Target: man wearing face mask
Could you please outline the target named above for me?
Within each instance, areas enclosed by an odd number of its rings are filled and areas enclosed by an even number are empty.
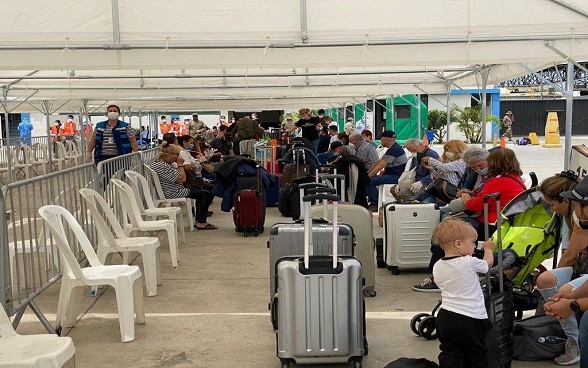
[[[77,127],[75,121],[74,123],[73,115],[69,115],[68,114],[67,119],[63,125],[63,134],[67,140],[74,138],[77,132]]]
[[[120,112],[120,108],[116,105],[110,105],[107,109],[108,120],[97,123],[95,127],[93,136],[88,144],[87,151],[87,161],[90,162],[92,157],[92,151],[94,151],[94,162],[97,164],[103,160],[130,153],[139,151],[134,132],[129,123],[119,120]]]
[[[581,270],[576,264],[583,263],[577,261],[572,267],[561,267],[557,269],[561,278],[566,277],[561,273],[567,271],[569,282],[563,284],[544,306],[545,313],[561,321],[563,328],[566,323],[571,327],[575,328],[577,321],[573,318],[574,314],[580,322],[578,331],[580,336],[570,336],[569,329],[564,328],[568,337],[565,347],[565,354],[555,359],[555,363],[562,365],[570,365],[580,360],[580,368],[588,368],[588,318],[584,313],[588,308],[588,275],[585,270]],[[560,193],[560,197],[571,200],[574,225],[583,230],[588,230],[588,175],[573,189]],[[558,280],[560,285],[566,280]]]

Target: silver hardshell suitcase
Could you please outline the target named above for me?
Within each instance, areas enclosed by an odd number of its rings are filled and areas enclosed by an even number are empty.
[[[394,274],[398,274],[400,269],[412,269],[427,268],[429,264],[431,256],[430,246],[433,233],[440,220],[440,212],[437,204],[409,204],[387,203],[384,206],[384,246],[384,259],[388,269]]]
[[[270,229],[267,247],[269,248],[270,282],[269,297],[270,303],[276,291],[275,278],[276,266],[279,259],[285,257],[300,257],[304,255],[304,222],[294,222],[292,223],[278,223],[273,225]],[[313,242],[312,255],[332,255],[332,244],[333,224],[327,220],[321,219],[312,219],[312,230]],[[355,238],[353,228],[347,224],[338,223],[338,248],[341,255],[354,256]]]
[[[293,257],[279,259],[277,266],[277,291],[272,310],[277,319],[277,355],[283,367],[287,367],[290,363],[303,364],[324,364],[352,362],[353,366],[359,366],[362,359],[367,352],[367,341],[365,337],[365,309],[362,291],[363,283],[361,263],[355,258],[348,256],[337,256],[337,234],[332,232],[333,250],[332,256],[310,256],[309,251],[312,247],[312,242],[310,221],[305,221],[305,244],[304,257],[298,258]],[[304,196],[306,200],[321,198],[334,201],[334,227],[338,227],[337,214],[337,196],[326,194]],[[304,218],[310,219],[310,202],[305,201]]]
[[[354,255],[361,263],[365,281],[364,288],[364,296],[368,296],[372,297],[376,296],[375,255],[375,241],[373,235],[373,220],[370,212],[362,206],[348,203],[339,203],[338,208],[338,220],[350,225],[354,229],[355,240]],[[313,217],[324,217],[328,220],[332,220],[332,205],[328,204],[325,209],[325,204],[319,204],[311,207],[311,213]]]

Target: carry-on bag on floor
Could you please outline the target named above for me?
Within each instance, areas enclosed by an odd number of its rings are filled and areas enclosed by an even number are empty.
[[[295,180],[291,183],[284,185],[280,190],[278,205],[278,209],[280,213],[284,216],[293,218],[294,221],[300,218],[300,199],[299,195],[300,191],[298,186],[301,184],[310,183],[316,184],[311,176],[300,178]],[[320,183],[320,186],[326,187],[326,184]]]
[[[245,189],[236,191],[233,198],[233,218],[235,226],[237,232],[243,232],[244,236],[246,236],[250,233],[252,233],[256,236],[263,232],[265,219],[265,202],[263,188],[261,181],[261,167],[258,165],[256,178],[257,180],[257,184],[255,189]]]
[[[271,301],[275,293],[275,266],[280,259],[284,257],[300,257],[304,255],[304,229],[306,225],[305,220],[301,220],[291,223],[277,223],[272,226],[269,231],[269,239],[266,246],[269,248],[270,282],[270,291],[269,296]],[[333,253],[332,245],[333,223],[321,218],[313,218],[311,231],[313,239],[313,247],[311,251],[313,255],[329,255]],[[338,231],[337,233],[339,254],[353,256],[355,251],[355,246],[356,240],[353,228],[349,225],[345,223],[338,223]]]
[[[364,296],[376,297],[376,292],[375,287],[376,283],[375,276],[375,252],[373,232],[373,220],[370,212],[362,206],[345,203],[338,204],[338,220],[342,222],[350,225],[353,229],[355,237],[355,257],[361,262],[365,283],[363,288]],[[312,217],[324,217],[328,220],[332,221],[332,204],[328,204],[326,208],[324,204],[313,205],[311,211]]]
[[[279,171],[278,162],[275,160],[276,148],[275,146],[270,146],[271,154],[268,161],[267,159],[262,166],[267,168],[268,173],[273,176],[274,180],[271,185],[267,188],[265,193],[266,205],[268,207],[274,207],[278,206],[280,195],[280,188],[282,187],[281,183],[282,179],[282,175]]]
[[[440,212],[438,206],[434,204],[409,204],[387,203],[384,206],[384,259],[388,269],[395,275],[399,274],[400,269],[412,269],[427,268],[429,264],[431,256],[431,241],[434,230],[438,224],[440,219]]]
[[[500,193],[492,193],[484,196],[484,215],[485,237],[487,240],[490,235],[488,229],[488,200],[492,198],[496,200],[497,221],[496,225],[498,233],[496,239],[499,272],[498,273],[498,290],[492,290],[489,273],[486,276],[484,292],[486,307],[489,319],[492,324],[491,330],[487,334],[486,344],[488,351],[487,355],[490,368],[510,368],[513,355],[514,342],[513,338],[514,318],[513,293],[511,289],[505,289],[504,284],[502,257],[502,244],[500,230],[501,225],[500,206]]]
[[[365,309],[362,291],[363,278],[361,264],[356,258],[338,255],[337,232],[332,232],[333,256],[322,256],[310,255],[310,250],[314,248],[311,235],[310,200],[332,200],[334,204],[334,228],[338,229],[337,196],[327,194],[305,195],[305,222],[304,256],[283,258],[276,265],[277,290],[272,311],[277,317],[277,355],[283,367],[288,367],[290,363],[309,364],[352,363],[354,367],[360,366],[363,356],[367,354],[367,341],[365,331]]]

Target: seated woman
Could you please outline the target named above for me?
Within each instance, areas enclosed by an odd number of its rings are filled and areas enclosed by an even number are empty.
[[[199,164],[200,169],[200,173],[203,178],[202,188],[211,191],[213,186],[212,182],[204,167],[206,160],[204,156],[199,152],[199,148],[196,148],[194,138],[189,135],[185,135],[177,138],[178,145],[181,149],[180,156],[184,161],[184,166],[187,174],[196,170],[196,164]],[[196,158],[192,156],[192,152],[196,153]],[[195,175],[188,175],[188,182],[190,177]],[[214,172],[211,177],[215,178]],[[184,186],[190,187],[188,184]]]
[[[461,140],[449,140],[444,146],[444,151],[439,161],[432,157],[426,156],[421,158],[422,164],[432,172],[432,175],[438,175],[457,187],[461,188],[465,176],[466,164],[463,158],[464,153],[469,147]],[[426,191],[422,191],[416,198],[422,203],[436,203],[440,205],[445,204]]]
[[[560,287],[566,284],[578,289],[588,278],[588,274],[574,278],[573,266],[580,253],[586,251],[588,244],[588,231],[584,231],[574,222],[572,204],[571,200],[561,197],[560,193],[573,190],[578,182],[578,178],[573,171],[567,171],[550,177],[544,180],[539,187],[545,201],[553,211],[561,215],[567,228],[572,230],[568,232],[568,246],[562,254],[556,269],[544,272],[539,275],[536,282],[537,288],[546,302],[553,296]],[[568,339],[564,353],[554,359],[555,363],[561,365],[569,365],[577,362],[580,358],[578,343],[579,332],[576,318],[573,313],[570,317],[559,321]]]
[[[502,148],[489,154],[487,160],[487,179],[478,192],[474,193],[468,192],[462,193],[460,197],[463,201],[466,210],[480,215],[476,217],[467,217],[463,219],[472,224],[478,231],[479,236],[478,240],[485,240],[484,227],[484,217],[483,213],[484,205],[484,196],[490,194],[498,192],[501,194],[500,201],[500,211],[511,200],[523,191],[527,189],[521,177],[522,173],[519,162],[514,151],[507,148]],[[499,214],[495,210],[497,201],[491,198],[488,202],[489,211],[488,216],[490,235],[496,230],[495,224]]]
[[[153,161],[150,166],[157,175],[160,181],[163,192],[166,199],[181,198],[191,198],[196,200],[196,218],[195,227],[199,230],[208,230],[217,229],[217,227],[207,222],[208,209],[212,201],[213,196],[209,191],[201,189],[187,189],[182,185],[186,179],[184,163],[184,159],[180,157],[180,148],[176,145],[170,144],[166,141],[163,141],[160,149],[160,153],[157,159]],[[177,169],[172,163],[177,162]]]

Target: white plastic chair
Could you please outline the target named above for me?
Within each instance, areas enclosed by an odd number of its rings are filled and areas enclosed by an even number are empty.
[[[32,165],[32,168],[35,174],[38,174],[37,169],[39,166],[42,170],[42,175],[47,174],[48,170],[47,148],[46,144],[35,143],[31,146],[30,157],[30,161]]]
[[[158,237],[127,237],[117,220],[116,216],[107,202],[99,193],[92,189],[84,188],[79,191],[87,206],[90,212],[90,216],[97,230],[98,238],[97,254],[99,261],[105,264],[109,262],[113,253],[123,253],[123,263],[128,265],[131,252],[140,252],[143,262],[143,274],[144,274],[147,296],[157,296],[157,285],[161,285],[161,280],[159,251],[160,243]]]
[[[31,177],[31,170],[33,165],[30,161],[31,151],[30,147],[26,146],[15,146],[12,150],[11,154],[12,162],[12,167],[16,176],[16,171],[21,172],[27,179]]]
[[[169,245],[172,267],[177,269],[179,260],[179,254],[175,223],[171,220],[154,220],[148,221],[143,219],[135,199],[133,191],[131,187],[123,181],[116,179],[111,179],[110,183],[114,185],[116,197],[122,202],[123,217],[130,221],[122,225],[125,235],[129,236],[136,231],[166,231]]]
[[[73,140],[65,140],[65,145],[67,156],[70,159],[74,161],[76,165],[79,165],[83,163],[83,155],[80,153],[76,144]]]
[[[28,335],[19,335],[14,329],[4,309],[0,305],[0,367],[24,368],[69,367],[75,367],[75,347],[71,338],[48,334]]]
[[[186,243],[184,219],[182,215],[182,209],[179,207],[162,207],[162,208],[155,206],[149,185],[145,177],[139,173],[128,169],[125,174],[134,192],[138,205],[140,211],[142,215],[147,216],[154,220],[159,217],[166,216],[176,224],[176,226],[180,233],[182,245]],[[141,197],[141,193],[144,195]]]
[[[54,205],[47,205],[40,208],[38,212],[45,222],[45,226],[49,229],[60,252],[63,275],[58,304],[56,330],[60,330],[61,326],[72,327],[79,313],[78,306],[84,286],[90,286],[111,285],[115,290],[118,310],[121,338],[123,342],[129,342],[135,340],[134,319],[134,312],[138,324],[145,324],[145,317],[143,303],[143,287],[141,281],[142,274],[138,266],[120,265],[103,265],[98,258],[88,238],[81,227],[72,214],[62,207]],[[64,223],[64,219],[67,224],[67,228],[73,235],[86,257],[90,266],[82,268],[71,249]]]
[[[184,208],[190,231],[194,231],[194,219],[192,211],[194,207],[195,201],[190,198],[182,198],[166,199],[163,192],[159,178],[155,172],[148,165],[144,165],[146,175],[146,179],[151,182],[153,190],[152,192],[153,196],[152,196],[154,203],[156,207],[160,207],[162,205],[165,207],[176,206]]]
[[[51,162],[52,167],[53,169],[57,169],[60,171],[64,169],[64,165],[66,160],[65,156],[65,149],[61,149],[60,147],[62,147],[63,143],[57,141],[53,141],[48,149],[52,149]]]
[[[67,151],[66,146],[67,143],[63,142],[56,142],[57,152],[58,157],[63,159],[64,160],[68,162],[68,166],[70,162],[73,162],[74,167],[77,163],[78,157],[74,154],[72,154]]]

